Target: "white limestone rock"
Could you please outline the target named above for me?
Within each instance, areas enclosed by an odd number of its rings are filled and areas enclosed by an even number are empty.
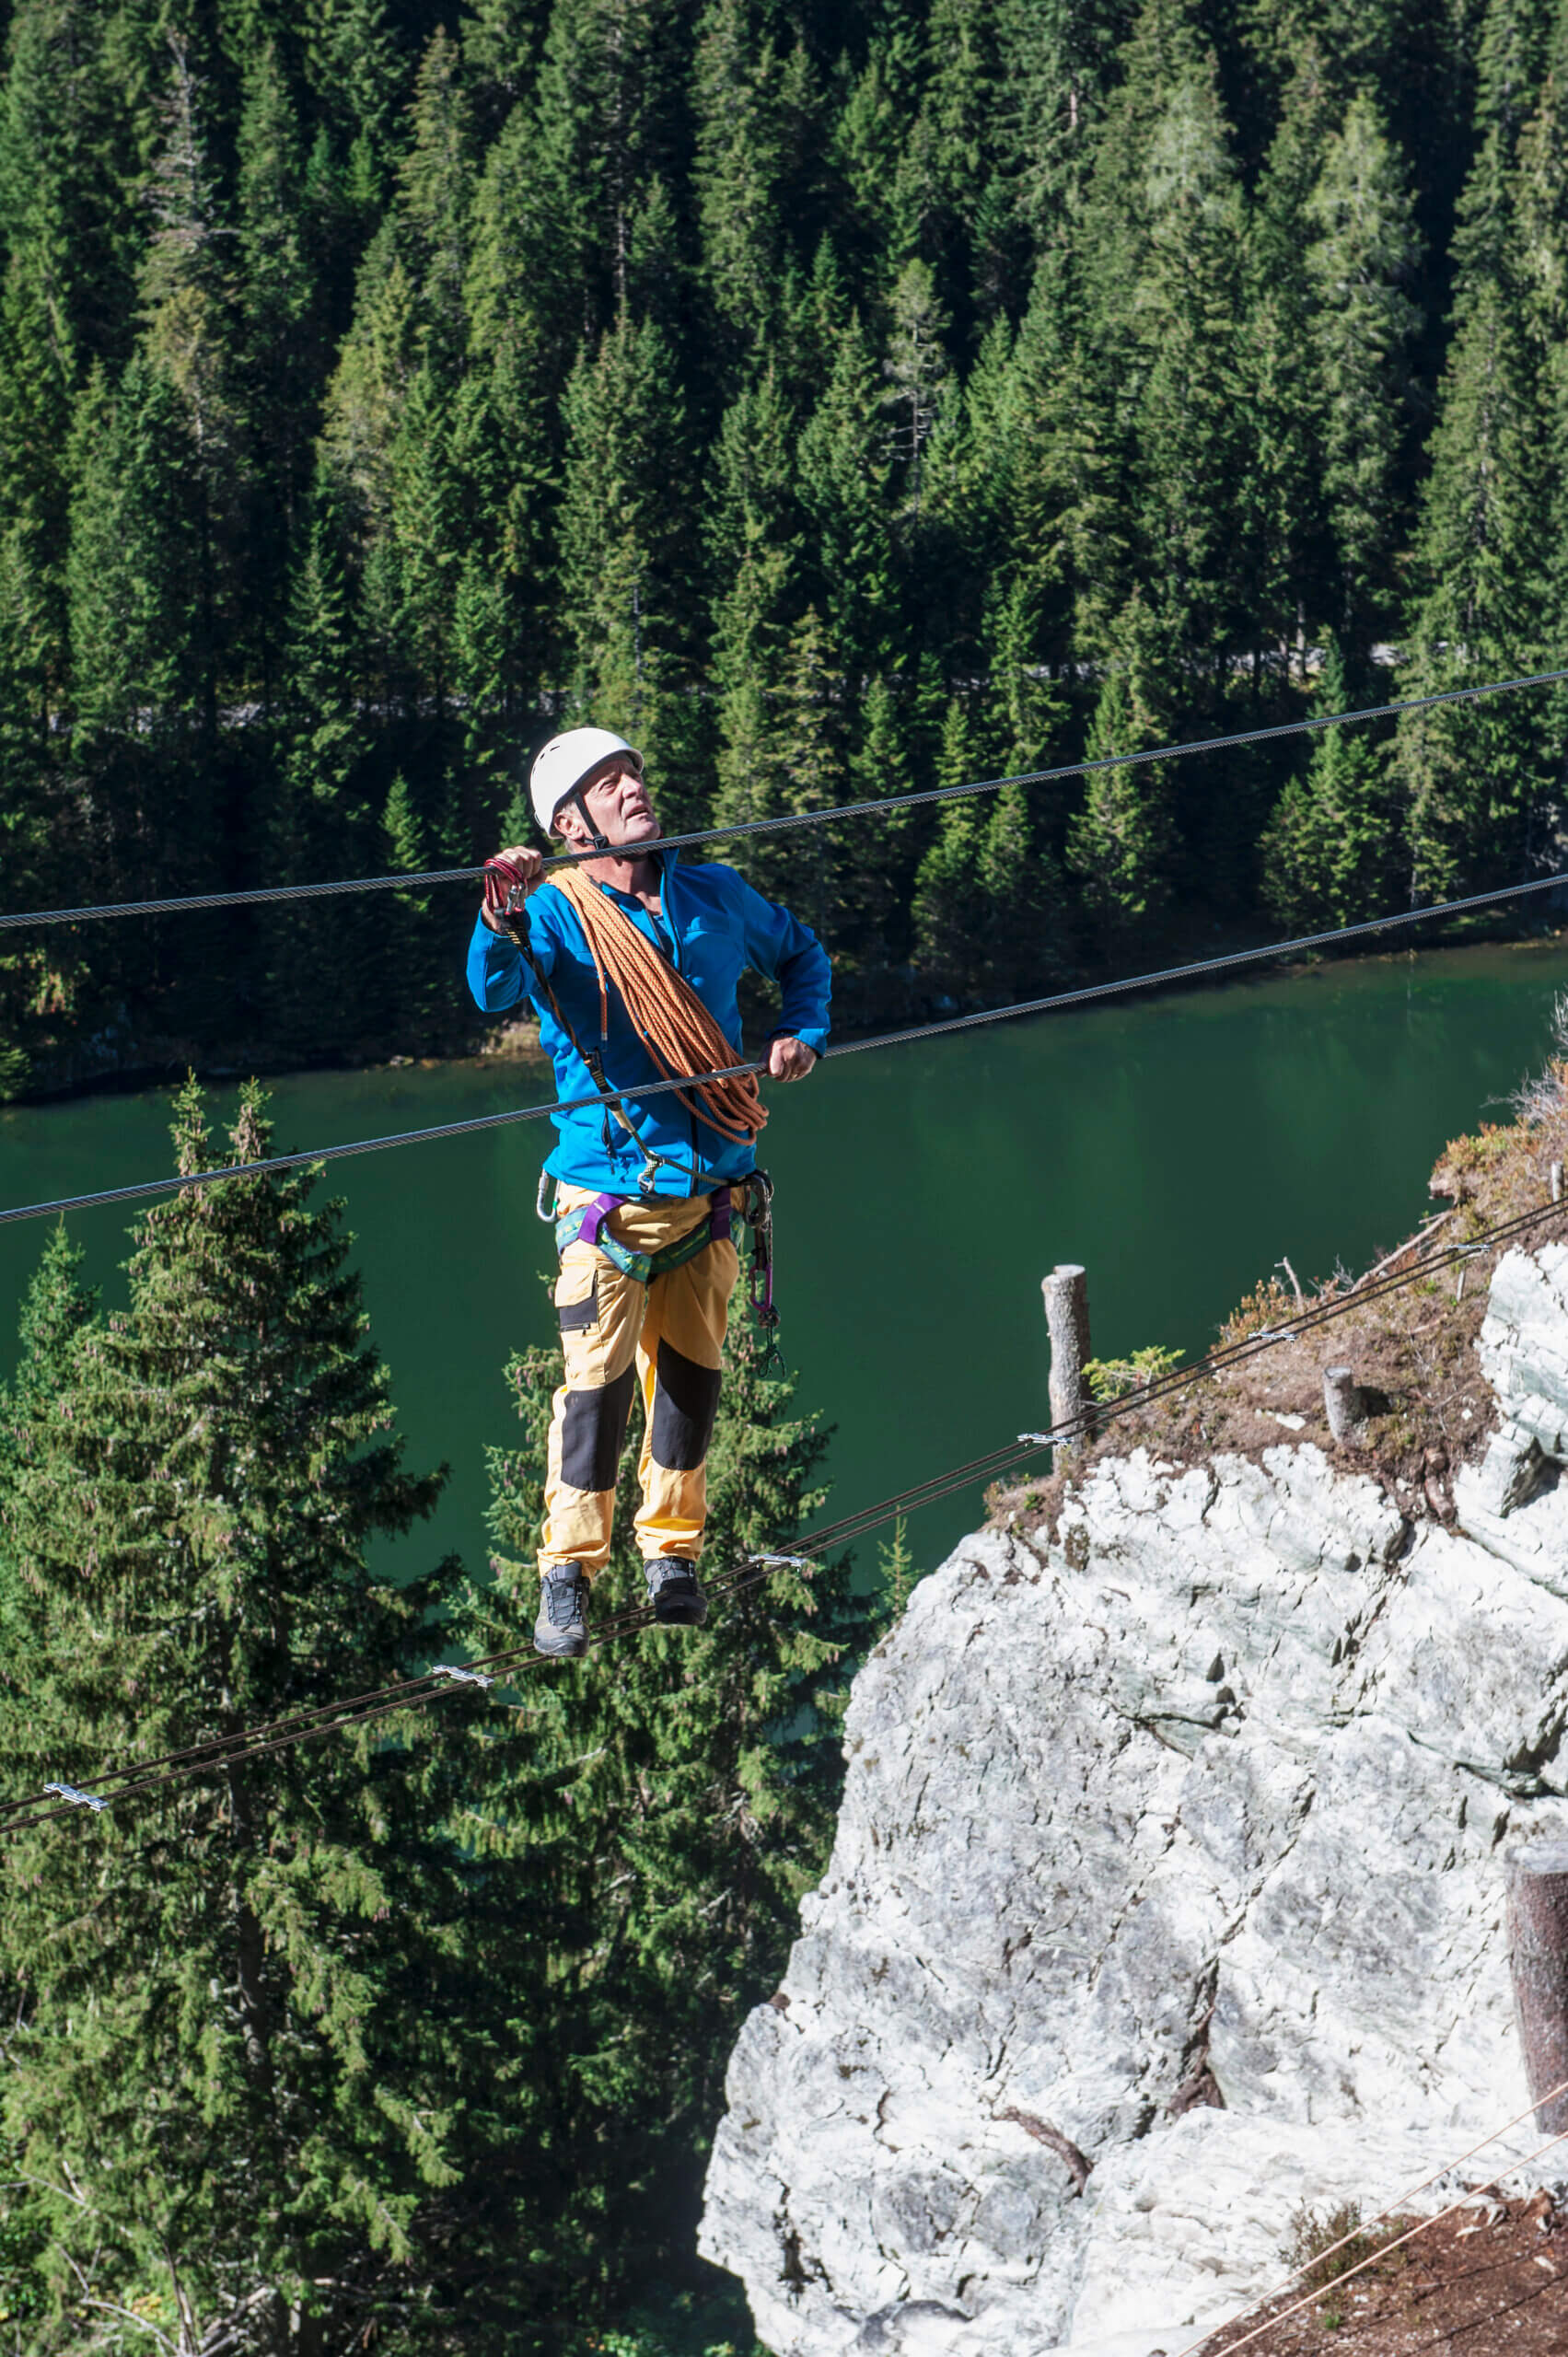
[[[761,2340],[780,2357],[1167,2357],[1272,2286],[1293,2212],[1356,2199],[1380,2206],[1525,2105],[1502,1929],[1502,1848],[1539,1828],[1568,1832],[1568,1504],[1559,1511],[1555,1471],[1568,1451],[1568,1249],[1503,1261],[1480,1347],[1502,1409],[1503,1457],[1455,1483],[1460,1527],[1411,1527],[1375,1480],[1342,1474],[1311,1445],[1176,1469],[1139,1454],[1097,1464],[1069,1501],[1049,1550],[993,1531],[972,1538],[915,1591],[902,1621],[858,1677],[846,1724],[847,1780],[835,1847],[776,1998],[749,2016],[734,2054],[708,2183],[702,2249],[745,2280]],[[1531,2149],[1529,2122],[1469,2172],[1478,2184]],[[1062,2141],[1093,2165],[1081,2194]]]

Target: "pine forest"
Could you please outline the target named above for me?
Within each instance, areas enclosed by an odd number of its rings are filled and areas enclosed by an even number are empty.
[[[14,910],[470,864],[525,832],[527,761],[553,726],[591,716],[645,747],[668,827],[829,807],[1548,666],[1562,647],[1568,257],[1568,15],[1543,0],[480,0],[462,11],[427,0],[18,0],[0,101],[0,892]],[[1217,932],[1313,926],[1522,877],[1561,863],[1562,703],[1542,690],[1504,701],[947,807],[737,854],[819,928],[835,953],[841,1020],[1004,1001]],[[472,903],[450,889],[7,937],[0,970],[0,1086],[9,1091],[211,1059],[254,1069],[460,1047],[474,1032],[458,967]]]

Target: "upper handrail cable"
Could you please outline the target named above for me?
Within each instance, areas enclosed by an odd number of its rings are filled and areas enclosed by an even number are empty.
[[[1397,911],[1333,929],[1125,977],[920,1026],[830,1044],[822,1052],[829,1059],[935,1039],[994,1023],[1080,1006],[1125,993],[1212,975],[1341,944],[1393,929],[1458,915],[1532,894],[1568,886],[1568,872],[1560,872],[1441,904]],[[765,1062],[753,1059],[709,1072],[649,1082],[630,1089],[558,1100],[382,1136],[65,1197],[0,1209],[0,1225],[145,1198],[429,1141],[465,1135],[560,1113],[645,1097],[767,1071]]]
[[[817,810],[745,820],[657,839],[659,850],[674,850],[880,815],[1002,791],[1010,786],[1053,783],[1116,768],[1167,761],[1542,685],[1568,682],[1568,669],[1536,673],[1227,734],[1224,736],[1100,756],[1072,763]],[[30,911],[0,915],[0,930],[128,916],[176,914],[219,907],[237,907],[379,890],[409,891],[448,883],[477,881],[485,874],[482,865]],[[547,868],[578,865],[604,855],[590,852],[556,853],[544,862]]]

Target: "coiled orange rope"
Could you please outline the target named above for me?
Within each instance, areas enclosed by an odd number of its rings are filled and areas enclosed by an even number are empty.
[[[661,1077],[669,1080],[707,1070],[717,1071],[734,1062],[737,1052],[700,998],[624,911],[581,872],[567,868],[551,877],[552,887],[569,900],[583,927],[598,981],[602,1034],[608,1024],[608,989],[613,984]],[[769,1119],[753,1074],[745,1074],[720,1080],[696,1082],[691,1091],[677,1089],[678,1100],[729,1140],[752,1142]]]

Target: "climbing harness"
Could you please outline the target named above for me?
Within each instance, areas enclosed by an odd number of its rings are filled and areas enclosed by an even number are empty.
[[[600,1251],[619,1271],[645,1285],[694,1260],[714,1241],[728,1240],[731,1231],[732,1211],[728,1187],[723,1187],[713,1197],[708,1213],[689,1234],[651,1253],[628,1248],[607,1231],[610,1217],[633,1199],[604,1193],[562,1215],[555,1223],[555,1243],[559,1254],[579,1240]]]
[[[749,1228],[751,1238],[749,1301],[758,1326],[768,1339],[768,1359],[783,1364],[776,1341],[780,1319],[773,1297],[772,1216],[773,1181],[769,1174],[758,1169],[742,1178],[722,1183],[712,1194],[708,1213],[690,1233],[651,1253],[632,1248],[609,1233],[609,1218],[634,1199],[604,1192],[558,1216],[550,1199],[556,1183],[549,1170],[542,1172],[536,1206],[540,1218],[553,1222],[556,1250],[561,1255],[574,1243],[584,1242],[601,1252],[617,1270],[645,1285],[694,1260],[714,1242],[731,1240],[733,1226],[738,1220]]]

